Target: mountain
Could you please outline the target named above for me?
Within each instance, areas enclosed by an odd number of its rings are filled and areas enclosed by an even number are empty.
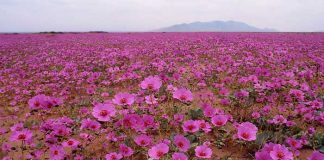
[[[212,21],[210,22],[200,22],[186,23],[174,25],[156,30],[154,31],[161,32],[276,32],[276,30],[272,29],[265,28],[263,29],[252,26],[242,22],[234,21]]]

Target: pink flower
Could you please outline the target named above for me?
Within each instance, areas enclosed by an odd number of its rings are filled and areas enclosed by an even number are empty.
[[[63,125],[58,125],[53,127],[53,131],[52,133],[59,136],[67,136],[71,134],[71,129]]]
[[[136,136],[134,139],[135,143],[140,146],[144,147],[150,145],[152,141],[152,138],[146,135],[142,134],[143,135]]]
[[[177,113],[176,115],[175,113],[173,117],[174,121],[179,122],[183,121],[184,117],[184,115],[182,114]]]
[[[324,158],[324,154],[323,154],[318,151],[314,151],[311,156],[306,159],[309,160],[323,160]]]
[[[153,96],[155,95],[148,95],[150,96],[145,96],[145,102],[148,104],[157,104],[158,102],[157,101],[158,99]]]
[[[105,104],[99,103],[98,105],[97,103],[93,109],[92,114],[96,119],[97,117],[98,121],[106,121],[104,122],[110,121],[111,117],[114,117],[116,115],[116,111],[115,107],[111,104]]]
[[[313,135],[316,131],[314,127],[309,127],[307,131],[308,131],[308,134]]]
[[[10,128],[11,131],[20,131],[24,129],[23,123],[18,123],[16,124],[11,127]]]
[[[253,112],[251,116],[253,117],[251,118],[257,119],[261,117],[260,113],[258,112]]]
[[[46,96],[42,94],[41,95],[37,95],[30,99],[28,102],[30,109],[39,109],[43,108],[46,104],[46,102],[47,96]]]
[[[87,140],[91,138],[91,136],[87,133],[80,133],[79,135],[82,139]]]
[[[280,144],[267,143],[269,144],[265,144],[261,151],[256,152],[255,156],[256,160],[292,160],[293,158],[293,153],[289,151],[286,147]]]
[[[101,124],[99,122],[92,120],[88,118],[89,119],[83,119],[81,122],[81,129],[89,129],[95,131],[99,130],[101,126]]]
[[[301,140],[299,140],[292,138],[287,138],[286,141],[287,144],[290,144],[288,145],[294,149],[298,149],[302,148],[302,144]]]
[[[201,146],[197,146],[195,149],[195,156],[199,158],[211,158],[212,154],[212,151],[208,146],[204,145],[199,145]]]
[[[225,125],[226,124],[228,120],[228,116],[226,115],[214,115],[216,116],[212,117],[211,121],[213,125],[217,126],[215,127],[220,127]]]
[[[217,112],[216,108],[214,108],[211,106],[207,106],[203,108],[203,112],[206,117],[213,117],[216,113]]]
[[[153,128],[157,125],[154,121],[154,117],[150,115],[144,114],[142,118],[144,125],[143,123],[143,127],[148,128]]]
[[[109,97],[109,93],[108,92],[104,92],[100,94],[102,95],[100,96],[105,97]]]
[[[178,147],[180,151],[185,152],[190,148],[190,142],[187,138],[182,135],[176,135],[174,138],[174,144]]]
[[[276,115],[273,119],[269,121],[270,123],[277,124],[284,124],[288,121],[287,120],[284,116],[280,115]]]
[[[172,155],[172,160],[188,160],[188,157],[183,153],[177,152]]]
[[[20,131],[13,131],[12,135],[10,137],[10,141],[30,141],[32,139],[32,135],[33,135],[31,131],[26,129],[24,129]]]
[[[292,95],[299,100],[304,101],[304,92],[300,90],[296,89],[290,89],[289,94]]]
[[[255,155],[255,159],[258,160],[272,160],[272,159],[267,151],[259,151],[261,152],[256,152]]]
[[[62,143],[62,146],[65,147],[77,148],[80,143],[80,142],[76,140],[71,138],[71,139],[68,140]]]
[[[114,103],[118,105],[129,105],[129,106],[133,104],[135,100],[135,96],[133,94],[125,93],[119,93],[114,96],[113,103]]]
[[[252,141],[256,139],[256,136],[258,129],[255,125],[249,122],[243,122],[245,123],[241,123],[237,128],[238,132],[237,133],[238,138],[246,141]]]
[[[125,115],[121,122],[124,127],[128,128],[132,128],[138,131],[142,131],[145,130],[144,124],[145,126],[145,124],[142,118],[143,117],[141,117],[137,114],[129,114]]]
[[[118,141],[118,138],[115,132],[111,131],[113,132],[109,132],[106,137],[107,140],[110,141],[114,142]]]
[[[141,84],[140,85],[142,89],[155,90],[159,90],[162,85],[161,79],[157,76],[150,76],[146,78],[141,82]]]
[[[311,102],[310,103],[311,108],[316,109],[321,109],[323,106],[323,102],[322,102],[318,100],[315,100]]]
[[[76,155],[74,158],[74,160],[83,160],[84,159],[83,156],[79,155]]]
[[[28,102],[30,109],[51,109],[51,108],[62,104],[64,102],[61,99],[52,97],[46,96],[42,94],[41,95],[33,96],[35,97],[31,98]]]
[[[193,99],[193,95],[191,91],[183,88],[181,89],[177,89],[177,90],[173,92],[173,98],[177,99],[183,102],[191,102]]]
[[[205,132],[206,133],[210,132],[211,130],[211,125],[207,122],[204,120],[197,120],[198,125],[199,123],[199,128]]]
[[[241,90],[239,91],[234,94],[236,98],[241,98],[248,97],[249,96],[249,92],[245,90]]]
[[[195,132],[199,131],[199,125],[197,121],[192,120],[188,120],[184,122],[182,126],[183,130],[186,132],[194,133]]]
[[[168,84],[170,85],[167,85],[167,89],[168,91],[172,91],[173,92],[177,90],[177,88],[172,85]]]
[[[165,154],[169,152],[169,146],[163,143],[159,143],[148,150],[148,154],[151,158],[155,159],[159,159],[165,155]]]
[[[114,152],[107,154],[105,157],[106,160],[119,160],[123,158],[122,154]]]
[[[125,144],[120,144],[119,147],[119,151],[124,157],[128,157],[132,155],[134,152],[132,149]]]
[[[51,158],[49,159],[54,160],[63,160],[65,156],[65,152],[63,148],[64,147],[53,145],[55,146],[51,146],[50,149],[50,156]]]
[[[270,153],[270,157],[274,160],[293,160],[293,153],[288,150],[285,146],[278,144],[276,144],[273,148],[272,152],[271,150]]]

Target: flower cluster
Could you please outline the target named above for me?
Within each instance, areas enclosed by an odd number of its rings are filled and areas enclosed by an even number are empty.
[[[246,159],[269,160],[291,160],[296,159],[323,160],[323,135],[324,114],[323,110],[324,66],[324,35],[319,33],[306,34],[284,33],[276,34],[260,33],[100,33],[66,34],[0,34],[0,52],[1,56],[0,71],[0,138],[0,157],[5,160],[18,159],[31,159],[35,160],[48,159],[58,160],[71,159],[79,160],[102,159],[110,160],[145,159],[178,160],[201,159]]]

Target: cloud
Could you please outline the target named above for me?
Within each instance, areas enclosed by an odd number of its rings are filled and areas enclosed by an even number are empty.
[[[233,20],[245,22],[258,27],[262,27],[275,28],[282,31],[315,31],[324,30],[324,0],[215,0],[116,0],[20,0],[0,0],[0,32],[26,32],[49,31],[53,30],[58,31],[88,31],[92,30],[121,31],[129,30],[134,31],[141,31],[150,30],[170,25],[187,22],[200,21],[227,20]]]

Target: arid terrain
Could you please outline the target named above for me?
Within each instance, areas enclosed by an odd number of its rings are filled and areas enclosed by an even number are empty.
[[[324,33],[204,33],[54,33],[32,34],[0,34],[0,157],[4,160],[36,159],[71,160],[90,160],[95,159],[118,160],[142,160],[146,159],[177,160],[198,160],[202,159],[221,160],[324,160],[324,111],[323,107],[324,91]]]

